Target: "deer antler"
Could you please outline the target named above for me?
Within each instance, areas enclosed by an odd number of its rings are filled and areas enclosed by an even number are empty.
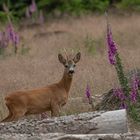
[[[74,50],[73,49],[71,51],[73,57],[74,53]]]
[[[64,51],[66,59],[68,60],[68,55],[66,49],[64,47]]]

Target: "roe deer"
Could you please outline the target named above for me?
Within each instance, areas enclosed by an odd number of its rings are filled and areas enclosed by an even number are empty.
[[[80,59],[81,55],[80,51],[79,53],[75,54],[77,55],[73,58],[71,58],[67,56],[67,58],[65,58],[60,54],[58,54],[58,58],[61,64],[62,63],[64,66],[64,73],[62,79],[57,83],[47,86],[43,88],[36,89],[27,91],[18,91],[10,94],[5,98],[6,104],[7,107],[9,111],[9,115],[3,120],[0,122],[4,122],[15,121],[24,116],[32,114],[37,114],[42,113],[47,111],[51,111],[51,116],[58,116],[59,114],[60,108],[65,105],[68,99],[69,92],[71,85],[73,75],[76,64]]]

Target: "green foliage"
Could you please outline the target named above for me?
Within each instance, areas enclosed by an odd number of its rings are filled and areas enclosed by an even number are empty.
[[[70,14],[71,15],[81,15],[82,13],[97,12],[103,12],[110,7],[110,0],[36,0],[36,2],[38,10],[39,11],[40,9],[44,11],[45,14],[48,15],[54,13],[55,11],[59,11],[61,14],[66,13]],[[7,20],[6,19],[6,14],[3,8],[3,3],[4,5],[5,3],[9,10],[9,15],[12,20],[17,21],[24,17],[25,17],[25,13],[26,9],[31,3],[31,1],[23,0],[25,1],[20,0],[16,1],[17,0],[1,0],[0,3],[0,19],[3,21]],[[115,7],[123,9],[140,10],[140,0],[120,0],[115,3],[114,4]]]
[[[3,22],[7,21],[7,17],[8,17],[13,21],[11,22],[15,22],[19,21],[19,19],[25,15],[25,12],[27,4],[23,1],[20,1],[16,2],[18,1],[6,0],[5,1],[3,0],[1,1],[0,2],[0,8],[1,6],[0,17],[1,21],[5,21]],[[8,12],[5,11],[3,7],[3,4],[5,4],[8,9]]]
[[[117,53],[115,57],[116,57],[116,63],[115,67],[117,72],[118,77],[121,87],[124,91],[124,92],[127,97],[129,95],[129,91],[128,80],[124,73],[124,72],[121,60],[118,53]]]
[[[39,8],[43,8],[43,9],[45,8],[47,12],[50,12],[48,13],[55,11],[53,10],[57,10],[63,13],[65,13],[65,12],[74,15],[72,14],[77,15],[81,15],[79,14],[84,13],[88,11],[97,11],[101,12],[105,10],[108,6],[109,2],[108,1],[110,0],[99,0],[101,1],[97,0],[58,0],[60,1],[56,0],[39,0],[41,1],[37,1],[38,6]]]
[[[104,12],[106,8],[107,9],[109,4],[109,0],[74,0],[40,0],[36,0],[36,3],[39,11],[41,9],[48,14],[52,13],[57,10],[58,11],[59,11],[62,13],[67,13],[73,15],[79,15],[86,12],[93,11]],[[25,1],[5,0],[7,1],[2,0],[1,2],[0,0],[0,6],[2,10],[0,12],[0,19],[5,20],[6,18],[5,19],[6,14],[4,10],[3,12],[3,4],[5,3],[9,9],[9,15],[11,19],[16,21],[19,19],[20,19],[25,16],[26,7],[30,5],[32,3],[28,3]]]
[[[83,3],[85,6],[85,8],[86,10],[97,11],[103,12],[108,8],[109,4],[109,0],[99,0],[101,1],[97,0],[84,0]]]
[[[64,13],[65,12],[70,13],[74,15],[79,15],[85,11],[84,6],[82,2],[82,0],[72,0],[70,1],[65,2],[62,4],[63,5],[59,7],[60,11]]]
[[[5,12],[1,11],[0,12],[0,19],[5,22],[6,20],[7,22],[7,14]]]
[[[140,11],[140,0],[121,0],[121,2],[117,4],[117,7],[123,9],[131,10]]]

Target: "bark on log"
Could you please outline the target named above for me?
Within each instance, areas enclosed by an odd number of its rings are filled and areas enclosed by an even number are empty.
[[[0,135],[0,139],[3,140],[11,140],[9,139],[14,140],[140,140],[140,133],[133,133],[117,134],[83,134],[85,135],[81,134],[82,135],[74,134],[70,134],[54,133],[50,133],[48,134],[4,134]]]
[[[0,126],[0,134],[9,133],[18,133],[22,134],[39,133],[58,133],[77,134],[98,134],[117,133],[124,133],[128,132],[126,110],[114,110],[116,111],[112,111],[104,112],[105,111],[98,112],[94,112],[84,113],[76,115],[64,116],[54,118],[50,118],[42,120],[33,119],[29,120],[28,119],[20,120],[17,122],[5,123],[1,123]]]

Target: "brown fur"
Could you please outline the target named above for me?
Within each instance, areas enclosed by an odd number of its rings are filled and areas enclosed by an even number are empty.
[[[5,99],[6,103],[6,105],[9,111],[9,115],[3,120],[0,122],[6,122],[18,120],[21,117],[26,115],[44,113],[42,112],[51,111],[51,116],[58,116],[59,114],[60,108],[65,105],[68,99],[68,96],[71,85],[73,74],[71,75],[69,75],[66,69],[67,68],[65,68],[63,76],[61,80],[57,83],[47,86],[43,88],[36,89],[27,91],[20,91],[9,94]],[[62,58],[59,59],[60,62],[64,64],[61,59],[65,60],[63,57],[64,56],[61,56]]]

